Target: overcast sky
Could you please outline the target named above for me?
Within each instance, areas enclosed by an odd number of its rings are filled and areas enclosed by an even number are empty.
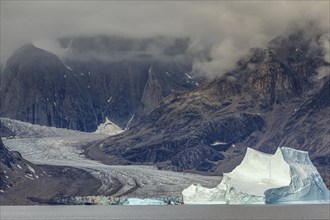
[[[329,31],[329,1],[217,1],[206,2],[166,1],[127,1],[123,2],[115,1],[13,1],[1,1],[1,61],[6,60],[12,53],[16,49],[25,43],[70,36],[81,36],[103,34],[116,34],[134,37],[148,37],[158,35],[166,35],[190,37],[192,39],[191,50],[198,50],[207,45],[213,45],[212,54],[213,61],[196,63],[196,68],[213,73],[228,69],[238,57],[245,53],[248,48],[263,45],[272,38],[308,21],[312,20],[318,23],[325,33]]]

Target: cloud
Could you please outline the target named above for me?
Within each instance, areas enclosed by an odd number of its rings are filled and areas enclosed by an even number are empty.
[[[324,32],[329,32],[329,1],[323,1],[215,1],[210,2],[160,1],[129,1],[125,2],[113,1],[1,1],[1,62],[5,61],[15,49],[28,42],[40,42],[46,39],[54,39],[62,37],[79,36],[88,36],[104,34],[138,38],[145,38],[162,35],[181,37],[187,37],[191,39],[189,50],[192,54],[199,54],[194,63],[195,71],[206,73],[210,76],[217,76],[233,67],[238,58],[247,52],[249,48],[263,45],[275,36],[289,31],[293,28],[302,25],[311,20],[317,23]],[[150,51],[157,53],[158,48],[150,48]],[[205,55],[205,48],[210,48],[210,53]]]

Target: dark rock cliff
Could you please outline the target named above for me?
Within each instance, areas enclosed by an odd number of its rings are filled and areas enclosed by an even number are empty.
[[[78,84],[75,76],[69,72],[60,59],[53,54],[35,47],[31,43],[17,50],[7,62],[6,67],[1,78],[1,99],[2,103],[0,111],[2,117],[8,117],[38,124],[43,124],[74,129],[88,130],[89,126],[97,123],[97,118],[93,111],[91,98],[85,94],[88,92],[82,88]]]
[[[56,55],[38,48],[31,44],[25,45],[16,51],[8,60],[0,79],[1,90],[0,97],[0,113],[1,117],[7,117],[37,124],[88,131],[93,131],[107,118],[124,128],[129,120],[135,115],[134,120],[141,119],[155,107],[163,97],[167,96],[173,91],[185,91],[195,87],[197,83],[184,73],[191,71],[191,62],[180,58],[186,47],[185,41],[175,40],[166,44],[159,58],[151,57],[144,58],[149,44],[158,45],[163,39],[150,39],[137,41],[116,39],[107,37],[92,37],[80,39],[70,39],[70,46],[67,55],[60,60]],[[62,38],[63,47],[69,47],[65,42]],[[179,58],[168,59],[166,58],[180,56]],[[134,57],[128,55],[136,53]]]

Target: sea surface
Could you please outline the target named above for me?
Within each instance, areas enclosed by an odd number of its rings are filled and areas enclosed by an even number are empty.
[[[88,220],[128,220],[132,219],[145,220],[196,220],[245,219],[267,219],[271,220],[276,219],[283,219],[287,220],[300,219],[330,219],[330,204],[306,204],[304,205],[248,205],[244,206],[240,205],[189,205],[167,206],[0,206],[0,220],[20,220],[24,219],[31,220],[64,220],[62,219],[73,220],[79,219]]]

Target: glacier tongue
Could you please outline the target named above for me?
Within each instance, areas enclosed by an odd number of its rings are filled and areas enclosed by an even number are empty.
[[[199,185],[192,185],[182,191],[184,204],[250,204],[271,203],[308,201],[329,201],[329,191],[326,187],[320,175],[309,158],[308,152],[300,151],[284,147],[278,149],[274,155],[267,154],[248,148],[245,156],[240,165],[236,167],[231,173],[225,173],[221,183],[215,188],[206,188]]]

